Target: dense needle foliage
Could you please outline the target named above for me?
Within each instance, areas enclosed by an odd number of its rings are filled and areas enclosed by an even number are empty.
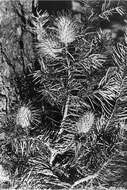
[[[1,67],[6,63],[9,68],[3,75],[8,75],[7,80],[10,86],[5,88],[9,92],[7,98],[7,110],[0,129],[0,156],[1,169],[3,177],[0,182],[2,188],[41,190],[44,189],[97,189],[101,190],[106,189],[127,189],[127,181],[126,177],[127,171],[127,112],[127,49],[126,26],[126,6],[124,1],[99,0],[99,1],[84,0],[80,1],[82,8],[81,14],[79,13],[73,14],[73,11],[63,12],[53,16],[49,15],[47,11],[43,12],[36,11],[36,17],[31,6],[37,6],[34,1],[16,0],[18,1],[0,2],[3,7],[1,14],[5,15],[1,21],[1,39],[0,43],[1,51]],[[104,23],[111,25],[114,17],[122,21],[123,36],[118,37],[114,39],[112,31],[104,27]]]

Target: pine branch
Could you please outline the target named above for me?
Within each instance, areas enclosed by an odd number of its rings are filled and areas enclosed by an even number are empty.
[[[71,15],[62,15],[52,21],[47,13],[39,14],[35,17],[33,15],[31,31],[36,41],[34,45],[37,51],[36,58],[39,63],[39,67],[33,68],[33,83],[29,85],[30,94],[30,98],[33,102],[33,96],[36,97],[35,103],[43,114],[38,113],[38,110],[28,106],[21,106],[11,117],[15,116],[13,124],[8,122],[6,130],[7,139],[3,143],[6,149],[2,150],[3,158],[3,163],[10,165],[11,171],[11,176],[13,175],[18,188],[25,186],[32,189],[36,188],[41,189],[74,189],[82,185],[87,188],[91,184],[95,187],[100,185],[105,187],[110,182],[109,178],[112,177],[113,184],[117,184],[117,178],[119,174],[117,167],[113,168],[120,157],[117,153],[121,141],[120,128],[127,118],[127,81],[126,48],[123,44],[118,44],[113,53],[114,67],[107,68],[110,65],[105,54],[105,49],[101,35],[98,37],[97,31],[86,34],[88,28],[93,24],[98,22],[97,28],[99,26],[100,16],[103,20],[108,19],[117,12],[120,16],[124,16],[124,11],[120,6],[116,7],[111,7],[110,0],[92,2],[83,0],[85,7],[87,3],[88,10],[84,7],[85,20],[87,24],[73,19]],[[15,6],[17,14],[25,25],[29,25],[23,5],[19,2]],[[22,96],[25,92],[21,84],[21,95],[23,100],[26,99]],[[24,58],[25,54],[19,51],[18,57]],[[0,48],[5,57],[8,58],[4,53],[4,49]],[[23,86],[26,86],[27,80],[25,79]],[[101,123],[102,116],[104,121]],[[32,125],[36,126],[33,130]],[[24,128],[27,132],[22,131]],[[39,136],[35,135],[36,131]],[[98,5],[93,7],[96,3]]]
[[[115,48],[114,57],[116,59],[114,59],[119,68],[120,75],[119,73],[120,84],[118,90],[118,94],[116,99],[115,104],[109,119],[107,124],[106,127],[106,128],[112,124],[116,124],[116,122],[120,122],[119,121],[127,118],[126,109],[126,94],[127,90],[126,88],[127,84],[126,67],[126,47],[121,45],[122,44],[118,44],[118,48],[117,52]]]
[[[111,8],[102,12],[99,16],[100,17],[109,21],[110,21],[109,17],[112,15],[114,14],[112,13],[119,13],[121,16],[125,14],[125,12],[122,7],[114,7],[116,8]]]

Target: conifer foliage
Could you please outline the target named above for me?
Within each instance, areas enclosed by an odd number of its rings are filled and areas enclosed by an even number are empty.
[[[33,1],[18,0],[16,1],[11,0],[8,5],[5,1],[0,1],[2,6],[1,15],[7,14],[1,21],[1,39],[0,44],[1,50],[0,54],[1,56],[0,65],[7,64],[9,69],[2,76],[8,76],[9,83],[7,100],[6,105],[7,109],[4,117],[4,121],[0,127],[0,158],[1,168],[0,188],[7,189],[35,189],[39,190],[46,189],[94,189],[102,190],[105,189],[127,189],[127,183],[126,175],[127,171],[127,94],[127,57],[126,22],[126,9],[124,1],[103,0],[99,1],[83,0],[78,2],[82,7],[81,13],[73,14],[72,10],[60,13],[54,16],[50,15],[48,11],[33,13],[33,7],[38,5]],[[123,30],[123,35],[114,39],[113,34],[114,30],[111,28],[112,20],[115,16],[123,21],[121,25],[121,30]],[[100,23],[109,23],[109,29],[105,28]]]

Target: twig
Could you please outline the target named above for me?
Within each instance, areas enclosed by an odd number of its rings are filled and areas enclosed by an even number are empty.
[[[99,176],[101,171],[102,171],[113,158],[112,157],[110,158],[105,162],[104,163],[102,166],[95,174],[91,175],[88,176],[77,181],[73,184],[69,190],[71,190],[76,186],[82,183],[87,182],[90,180],[93,180]]]
[[[65,107],[64,111],[63,120],[64,121],[67,116],[69,103],[70,99],[70,97],[68,96]]]
[[[90,175],[77,181],[73,184],[69,190],[71,190],[76,186],[84,182],[88,182],[89,180],[94,179],[98,176],[97,172],[96,174]]]
[[[62,124],[67,116],[68,112],[69,103],[70,99],[70,97],[67,91],[67,99],[64,111],[63,118],[61,124],[61,126],[63,125]],[[70,61],[67,56],[66,60],[67,60],[68,74],[68,85],[69,83],[69,82],[71,76],[70,69]],[[63,128],[61,127],[60,132],[59,130],[59,134],[61,134],[63,130]],[[67,53],[68,55],[68,50]]]

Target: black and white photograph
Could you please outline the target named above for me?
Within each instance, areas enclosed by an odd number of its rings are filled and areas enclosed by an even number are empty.
[[[0,0],[0,190],[127,190],[127,0]]]

